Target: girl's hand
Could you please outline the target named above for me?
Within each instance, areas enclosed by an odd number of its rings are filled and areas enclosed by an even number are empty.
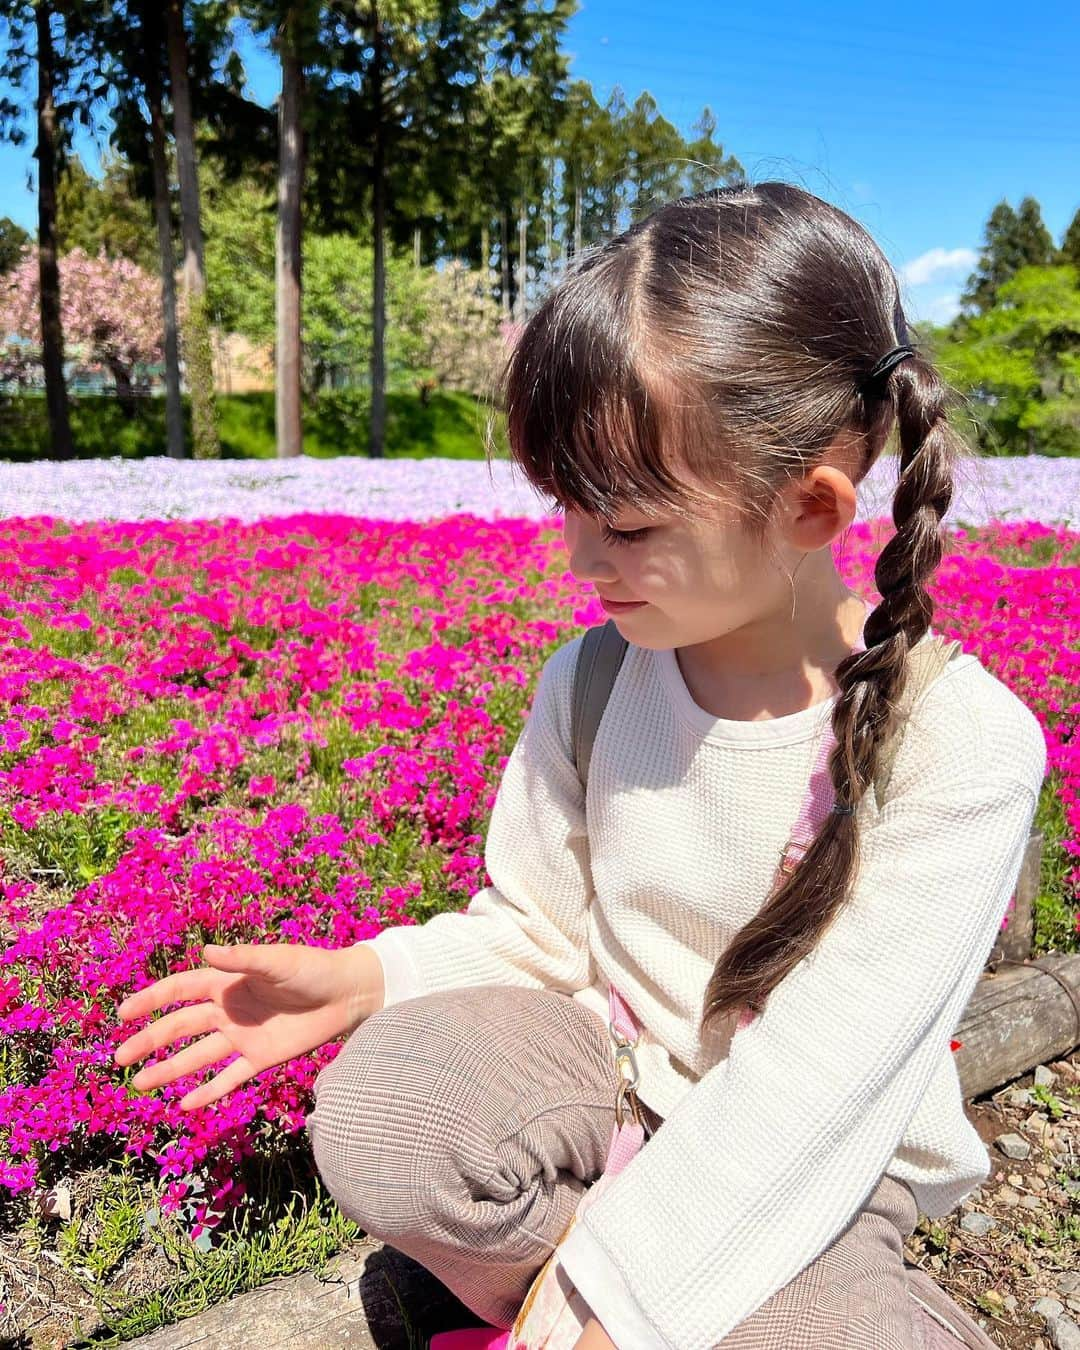
[[[574,1345],[574,1350],[617,1350],[616,1345],[607,1334],[598,1320],[591,1316]]]
[[[212,1103],[263,1070],[303,1054],[349,1032],[382,1006],[384,993],[381,963],[375,953],[362,944],[334,951],[292,944],[206,945],[202,952],[208,966],[172,974],[128,997],[116,1009],[121,1021],[137,1018],[175,1002],[193,1004],[171,1012],[131,1036],[114,1052],[116,1065],[130,1065],[173,1042],[208,1032],[193,1044],[140,1071],[131,1081],[139,1091],[161,1087],[239,1052],[239,1058],[181,1099],[181,1109],[194,1110]]]

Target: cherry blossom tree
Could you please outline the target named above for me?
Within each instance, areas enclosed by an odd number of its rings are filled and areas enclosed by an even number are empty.
[[[161,362],[163,347],[158,279],[127,259],[109,259],[103,250],[94,258],[78,247],[59,260],[61,288],[61,321],[67,351],[87,362],[104,364],[114,379],[119,400],[129,416],[133,411],[133,376],[136,365]],[[42,355],[38,264],[34,252],[27,248],[16,267],[0,279],[0,378],[26,384],[41,363]]]

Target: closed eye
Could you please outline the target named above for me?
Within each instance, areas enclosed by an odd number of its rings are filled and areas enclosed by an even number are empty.
[[[627,545],[639,542],[648,534],[651,527],[643,527],[628,531],[617,531],[603,524],[601,528],[601,537],[607,542],[619,545]],[[552,515],[565,516],[565,507],[556,500],[549,508]]]
[[[607,542],[615,544],[632,544],[638,542],[648,534],[650,527],[645,527],[635,530],[622,532],[613,530],[604,525],[602,532],[602,538]]]

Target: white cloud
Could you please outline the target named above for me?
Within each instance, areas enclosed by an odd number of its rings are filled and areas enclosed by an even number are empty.
[[[961,306],[961,298],[959,290],[936,291],[929,289],[905,299],[904,308],[909,321],[920,324],[930,323],[936,325],[948,324],[959,313]]]
[[[950,322],[959,313],[961,305],[960,292],[955,291],[941,294],[928,303],[926,307],[928,319],[935,324],[944,324]]]
[[[951,276],[962,271],[970,271],[977,263],[978,255],[973,249],[959,248],[948,250],[940,247],[929,250],[903,266],[900,272],[901,280],[908,285],[920,285],[945,276]]]

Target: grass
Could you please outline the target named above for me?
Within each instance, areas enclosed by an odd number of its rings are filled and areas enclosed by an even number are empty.
[[[212,1247],[200,1248],[185,1234],[181,1220],[158,1210],[153,1185],[136,1177],[129,1163],[120,1173],[85,1174],[79,1184],[94,1195],[78,1206],[79,1217],[63,1221],[57,1233],[49,1232],[43,1219],[35,1215],[19,1228],[21,1255],[30,1259],[24,1280],[15,1282],[0,1253],[0,1289],[6,1299],[24,1304],[36,1297],[42,1312],[31,1335],[18,1343],[28,1349],[62,1344],[72,1350],[116,1346],[191,1317],[227,1299],[258,1288],[275,1278],[309,1272],[321,1277],[332,1257],[365,1237],[359,1226],[344,1217],[298,1150],[270,1175],[252,1179],[257,1201],[244,1204],[219,1231]],[[398,1305],[410,1350],[424,1350],[426,1340],[418,1335],[392,1279],[382,1272]],[[38,1279],[41,1269],[53,1278]]]
[[[321,1273],[330,1258],[363,1235],[358,1225],[343,1217],[316,1177],[306,1178],[300,1188],[255,1207],[243,1207],[240,1218],[208,1251],[199,1250],[174,1222],[154,1209],[149,1193],[139,1186],[122,1184],[122,1178],[111,1177],[96,1202],[90,1218],[97,1218],[99,1233],[90,1247],[80,1242],[74,1220],[62,1231],[58,1247],[93,1306],[93,1313],[74,1330],[71,1346],[114,1346],[194,1315],[227,1298],[255,1289],[272,1279],[307,1271]],[[172,1276],[158,1288],[133,1294],[118,1293],[115,1276],[122,1264],[140,1255],[148,1275],[153,1268],[166,1268]]]
[[[412,386],[404,383],[386,392],[385,454],[387,458],[419,458],[484,459],[484,430],[492,409],[471,394],[455,391],[434,392],[424,401]],[[70,399],[72,433],[78,458],[116,457],[137,458],[163,455],[165,444],[165,407],[163,397],[141,399],[132,418],[126,418],[114,397],[88,394]],[[326,391],[306,402],[303,411],[304,453],[314,457],[367,456],[370,422],[368,393],[363,389]],[[276,459],[274,392],[217,395],[222,459]],[[50,458],[50,438],[43,396],[23,395],[15,399],[0,399],[0,460],[25,461]],[[498,455],[508,456],[503,415],[497,412],[492,431]],[[190,400],[184,396],[184,422],[190,448]]]

